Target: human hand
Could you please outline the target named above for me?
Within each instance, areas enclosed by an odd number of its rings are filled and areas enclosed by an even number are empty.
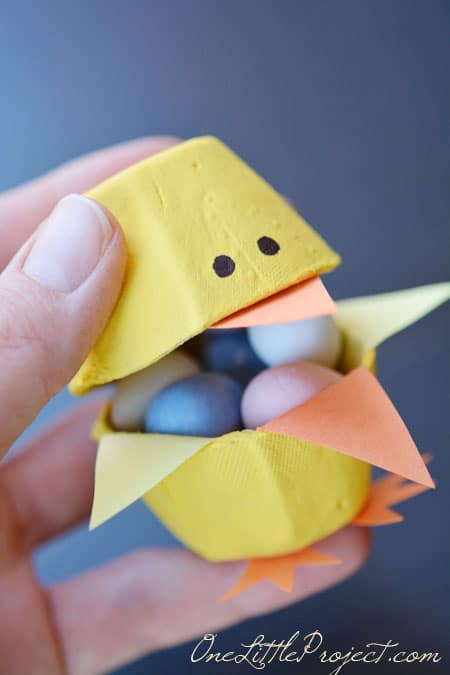
[[[243,562],[211,564],[182,549],[147,549],[131,553],[107,565],[48,588],[41,588],[33,572],[30,554],[40,544],[84,520],[89,514],[93,491],[95,447],[88,434],[101,403],[92,400],[76,408],[0,465],[0,664],[7,675],[90,675],[110,670],[149,651],[168,646],[295,602],[335,584],[359,569],[369,550],[369,533],[362,528],[347,527],[316,546],[343,561],[339,566],[297,568],[295,590],[289,595],[265,581],[223,605],[216,602],[232,584],[242,568]],[[81,192],[124,167],[172,144],[172,139],[156,138],[132,142],[79,159],[44,177],[0,197],[0,269],[5,268],[0,277],[0,458],[36,415],[44,404],[72,378],[101,332],[120,291],[127,251],[119,227],[111,215],[89,200],[75,195],[63,200],[39,228],[35,227],[66,193]]]

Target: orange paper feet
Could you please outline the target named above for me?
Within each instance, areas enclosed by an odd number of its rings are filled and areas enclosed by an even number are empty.
[[[241,576],[227,593],[221,598],[221,602],[225,602],[255,584],[264,579],[269,580],[281,589],[287,592],[291,592],[293,588],[295,567],[299,565],[329,565],[340,564],[340,560],[310,548],[306,549],[282,556],[264,558],[260,558],[249,560],[247,567]]]
[[[306,549],[282,556],[252,559],[248,561],[246,569],[228,592],[221,598],[221,602],[225,602],[248,588],[265,579],[270,581],[284,591],[289,592],[293,590],[295,567],[299,565],[327,565],[340,564],[340,560],[311,548]],[[411,498],[429,489],[428,487],[408,481],[402,477],[395,474],[387,474],[373,483],[367,503],[351,523],[357,526],[377,526],[401,522],[404,518],[389,507]],[[431,459],[430,455],[423,455],[424,464],[428,464]]]
[[[389,508],[389,507],[411,498],[429,489],[428,487],[418,484],[405,481],[402,477],[395,474],[389,474],[382,477],[373,483],[367,503],[353,521],[353,525],[364,526],[377,526],[390,524],[402,521],[404,517]],[[423,461],[427,461],[425,457]]]

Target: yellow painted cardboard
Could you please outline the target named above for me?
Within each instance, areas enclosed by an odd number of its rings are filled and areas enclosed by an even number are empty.
[[[297,282],[333,269],[339,264],[340,258],[282,197],[220,141],[210,136],[185,142],[139,163],[114,176],[89,192],[89,196],[103,204],[116,216],[124,231],[128,247],[128,268],[122,294],[105,330],[70,386],[72,393],[81,394],[96,386],[118,379],[149,365],[217,321],[233,313]],[[225,255],[232,259],[236,268],[230,276],[219,277],[212,268],[215,258]],[[265,255],[258,249],[257,240],[265,236],[272,238],[281,246],[277,255]]]
[[[146,494],[144,500],[174,534],[192,549],[205,558],[214,561],[278,555],[301,549],[337,530],[353,519],[365,503],[369,491],[371,467],[366,463],[323,447],[288,436],[256,431],[242,431],[221,436],[193,455],[175,471]]]
[[[279,554],[302,548],[336,530],[351,520],[359,512],[367,497],[370,480],[370,466],[364,462],[309,442],[278,434],[248,430],[230,433],[216,439],[152,434],[114,432],[110,429],[100,440],[96,471],[95,495],[90,528],[96,527],[141,496],[172,532],[189,547],[205,558],[213,561]],[[108,428],[105,408],[103,419],[103,431]]]

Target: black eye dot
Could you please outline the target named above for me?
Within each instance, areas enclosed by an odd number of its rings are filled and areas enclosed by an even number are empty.
[[[234,272],[235,268],[235,264],[232,258],[226,255],[218,255],[214,260],[213,264],[213,268],[216,274],[221,278],[229,276]]]
[[[279,244],[273,239],[264,235],[263,237],[259,238],[257,242],[259,248],[262,253],[266,255],[273,255],[277,254],[280,249]]]

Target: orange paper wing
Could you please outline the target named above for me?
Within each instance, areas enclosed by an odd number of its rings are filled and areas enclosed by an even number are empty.
[[[290,435],[326,447],[369,463],[428,487],[436,487],[418,450],[406,427],[389,398],[375,377],[365,367],[359,367],[305,403],[270,421],[257,430]]]

